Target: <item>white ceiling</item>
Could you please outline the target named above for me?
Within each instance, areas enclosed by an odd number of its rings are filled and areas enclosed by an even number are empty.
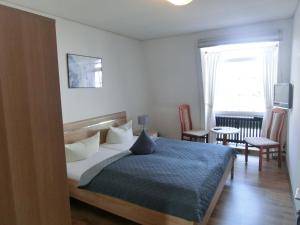
[[[258,22],[292,17],[296,8],[298,0],[194,0],[191,4],[184,6],[175,6],[164,0],[5,0],[7,2],[45,13],[73,20],[85,24],[137,39],[142,40],[193,32],[210,29]]]

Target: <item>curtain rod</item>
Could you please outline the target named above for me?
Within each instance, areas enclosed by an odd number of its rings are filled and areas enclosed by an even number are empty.
[[[220,45],[237,44],[247,43],[260,42],[267,42],[278,41],[278,42],[282,41],[282,32],[283,31],[279,30],[278,31],[268,32],[254,32],[252,35],[251,32],[246,33],[244,32],[228,34],[227,35],[201,39],[198,40],[198,48],[200,48],[211,47]]]
[[[276,41],[276,44],[272,45],[265,46],[261,46],[250,48],[244,48],[242,47],[238,49],[232,49],[234,48],[230,49],[230,48],[222,50],[217,50],[207,51],[203,52],[206,54],[211,53],[220,53],[230,51],[243,51],[247,49],[248,50],[261,49],[266,48],[264,49],[268,48],[279,47],[278,41]],[[204,47],[207,48],[218,48],[217,46],[213,46],[211,47]],[[238,43],[240,44],[236,44],[237,45],[242,44],[244,43]],[[234,45],[235,45],[235,44],[231,44]]]

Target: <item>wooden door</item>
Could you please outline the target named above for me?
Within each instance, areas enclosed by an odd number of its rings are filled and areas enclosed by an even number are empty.
[[[67,185],[62,121],[56,44],[55,21],[51,19],[3,6],[0,6],[0,183],[0,225],[71,225]]]

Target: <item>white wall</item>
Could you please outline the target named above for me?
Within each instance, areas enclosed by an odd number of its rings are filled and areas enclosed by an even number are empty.
[[[138,114],[146,113],[146,88],[144,76],[144,69],[141,42],[117,35],[65,20],[57,18],[56,21],[57,34],[58,54],[61,94],[63,117],[64,122],[69,122],[97,116],[125,110],[128,112],[129,117],[133,119],[136,125],[136,118]],[[84,55],[101,57],[103,60],[103,87],[98,89],[69,89],[68,85],[66,53],[74,53]]]
[[[144,42],[144,50],[145,64],[147,75],[147,82],[151,89],[149,96],[149,103],[150,107],[149,112],[152,121],[151,126],[159,131],[162,135],[175,138],[179,138],[180,132],[178,113],[178,105],[182,103],[187,103],[191,105],[192,111],[192,118],[195,128],[199,128],[203,123],[199,118],[201,113],[204,113],[204,109],[201,108],[203,99],[202,91],[199,87],[200,62],[197,44],[198,40],[207,38],[220,37],[234,33],[239,33],[243,34],[266,31],[272,32],[282,30],[282,39],[280,47],[279,66],[279,82],[289,82],[290,68],[292,24],[292,18],[285,20],[275,21],[238,27],[214,30],[206,31],[193,34],[177,36],[168,38],[156,39]]]
[[[294,21],[294,28],[293,41],[292,56],[291,79],[291,81],[294,85],[294,99],[293,108],[294,109],[290,110],[289,121],[288,146],[289,150],[288,161],[290,177],[293,190],[295,193],[296,187],[300,187],[300,140],[299,136],[300,132],[300,97],[299,99],[300,93],[300,8],[298,5],[298,9],[295,16]],[[299,211],[300,209],[300,201],[296,201],[296,206]]]
[[[133,119],[134,125],[137,128],[137,115],[147,113],[147,88],[144,75],[145,74],[142,47],[142,42],[88,26],[22,7],[1,1],[0,4],[48,17],[56,20],[56,32],[57,38],[58,58],[60,82],[63,119],[64,123],[80,120],[121,111],[127,111],[128,118]],[[101,57],[103,60],[103,87],[98,89],[68,89],[66,53],[72,53],[84,55]]]

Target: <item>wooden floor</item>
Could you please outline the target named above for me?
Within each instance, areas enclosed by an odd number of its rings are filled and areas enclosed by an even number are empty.
[[[263,171],[258,173],[258,157],[249,157],[249,162],[246,168],[243,156],[238,156],[236,163],[235,174],[235,178],[232,182],[228,179],[226,186],[210,220],[208,225],[292,225],[296,224],[292,199],[290,192],[289,181],[287,170],[284,164],[282,169],[278,169],[275,161],[263,162]],[[135,225],[137,224],[97,209],[86,205],[72,199],[71,203],[72,215],[74,221],[74,225]]]

